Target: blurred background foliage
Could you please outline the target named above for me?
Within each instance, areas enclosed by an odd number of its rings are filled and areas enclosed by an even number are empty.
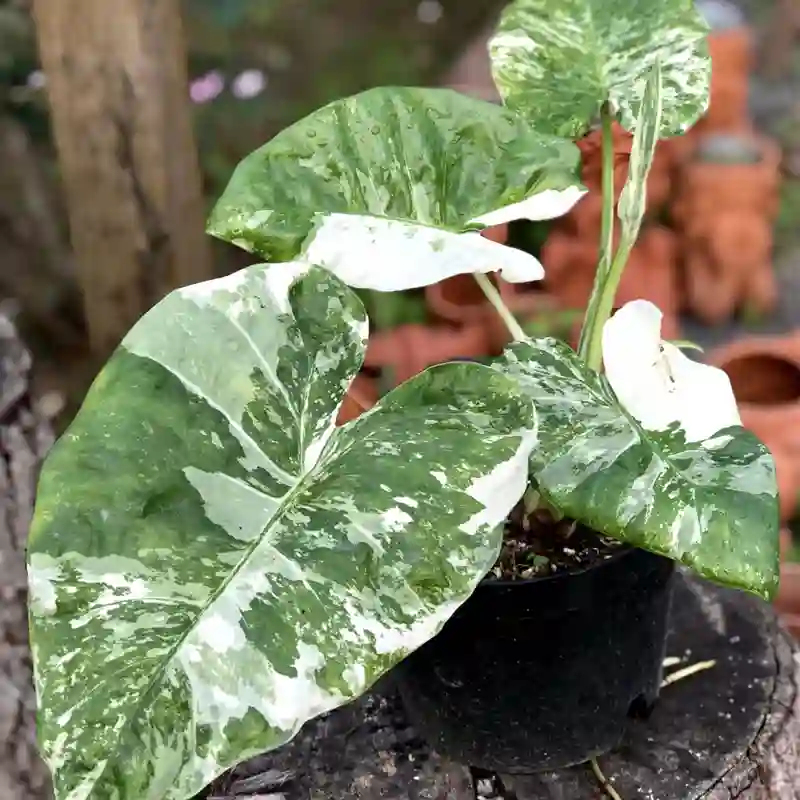
[[[504,3],[497,0],[335,0],[183,0],[198,143],[209,200],[219,193],[239,158],[289,124],[330,100],[376,85],[423,85],[433,83]],[[0,0],[0,108],[22,122],[35,142],[45,145],[49,138],[45,99],[27,0]]]

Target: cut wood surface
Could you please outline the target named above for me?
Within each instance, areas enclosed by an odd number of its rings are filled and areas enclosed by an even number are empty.
[[[623,800],[646,798],[653,800],[796,800],[800,795],[800,707],[797,690],[800,673],[797,645],[779,625],[772,607],[748,595],[715,587],[698,579],[681,575],[677,581],[667,653],[687,664],[715,659],[715,666],[664,688],[658,704],[648,720],[632,720],[620,748],[598,760],[602,770]],[[604,795],[589,765],[530,777],[483,775],[439,757],[414,732],[388,682],[377,693],[306,726],[292,743],[278,751],[243,764],[212,787],[209,798],[268,797],[272,800],[405,800],[474,800],[479,797],[512,800],[595,800]]]

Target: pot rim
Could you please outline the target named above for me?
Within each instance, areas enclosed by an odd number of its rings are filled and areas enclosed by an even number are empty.
[[[532,578],[510,579],[496,579],[490,580],[482,579],[476,588],[483,587],[507,588],[546,583],[580,576],[615,562],[624,557],[638,550],[644,550],[635,546],[623,544],[608,558],[602,560],[576,570],[543,576],[536,576]],[[651,551],[645,551],[657,555]],[[667,558],[665,555],[660,557]]]

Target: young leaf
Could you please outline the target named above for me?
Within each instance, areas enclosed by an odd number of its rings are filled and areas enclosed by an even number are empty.
[[[305,259],[332,270],[352,286],[386,291],[427,285],[459,272],[505,271],[508,280],[535,280],[543,276],[536,258],[464,231],[520,218],[547,219],[566,213],[584,193],[577,177],[580,155],[573,142],[537,133],[529,124],[500,106],[442,89],[378,88],[329,104],[293,125],[242,161],[210,217],[208,233],[254,252],[269,261],[290,261],[306,249]]]
[[[701,352],[704,352],[704,348],[700,345],[692,341],[688,340],[667,340],[668,343],[680,349],[693,350]]]
[[[617,211],[620,220],[623,238],[632,244],[636,240],[646,208],[646,199],[647,179],[652,165],[659,136],[662,114],[662,78],[660,62],[656,61],[648,75],[632,145],[628,177],[620,195]]]
[[[647,75],[657,61],[663,70],[663,116],[659,137],[681,134],[707,109],[710,75],[710,61],[705,40],[709,28],[690,0],[514,0],[503,12],[496,35],[490,41],[493,75],[507,106],[529,117],[540,131],[570,138],[582,137],[599,114],[602,105],[608,101],[624,128],[633,132],[636,128]]]
[[[738,587],[770,599],[777,589],[779,568],[777,492],[774,463],[764,444],[740,426],[729,427],[700,442],[688,442],[677,424],[658,432],[647,430],[622,407],[604,377],[586,367],[569,345],[549,338],[512,344],[495,368],[517,379],[536,405],[539,417],[539,442],[531,457],[532,475],[544,499],[593,530],[684,563],[702,575],[720,583]]]
[[[617,398],[628,412],[649,430],[665,430],[677,421],[688,442],[699,442],[712,437],[721,429],[741,425],[741,420],[730,379],[724,370],[689,359],[677,346],[661,339],[663,313],[653,303],[639,299],[626,304],[605,323],[602,333],[602,358],[606,377]]]
[[[367,331],[363,306],[352,291],[318,267],[290,264],[251,267],[235,275],[173,292],[134,327],[90,390],[83,408],[44,466],[29,549],[31,625],[43,753],[54,774],[57,799],[180,800],[191,797],[226,767],[288,741],[306,720],[355,698],[402,657],[435,634],[495,561],[500,548],[500,524],[524,491],[536,424],[533,405],[514,382],[486,366],[463,362],[433,368],[394,390],[371,411],[343,428],[332,427],[344,393],[362,363]]]

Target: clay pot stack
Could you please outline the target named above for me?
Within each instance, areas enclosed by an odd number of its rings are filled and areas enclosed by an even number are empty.
[[[780,493],[782,521],[787,521],[795,515],[800,487],[800,333],[783,336],[756,336],[736,341],[709,354],[709,362],[722,369],[728,374],[738,403],[743,425],[761,439],[771,451],[775,459]]]
[[[797,514],[800,495],[800,331],[790,335],[753,337],[734,342],[709,355],[709,361],[728,373],[738,403],[743,425],[761,439],[771,451],[775,460],[779,492],[781,521],[786,526]],[[775,602],[787,626],[800,638],[800,565],[788,560],[792,536],[787,526],[781,532],[781,586]]]
[[[339,425],[354,419],[377,403],[382,393],[404,382],[430,366],[444,362],[462,359],[478,360],[500,354],[511,338],[504,324],[472,276],[465,273],[425,288],[425,295],[430,321],[425,324],[406,324],[390,329],[373,331],[369,339],[363,368],[349,389],[337,419]],[[553,305],[548,297],[520,291],[517,287],[491,275],[492,280],[511,311],[523,319]],[[509,226],[502,225],[485,231],[483,235],[499,243],[506,242]]]
[[[771,259],[773,223],[777,212],[781,153],[776,143],[755,133],[747,107],[752,44],[749,29],[741,25],[715,31],[709,38],[712,61],[712,86],[708,112],[687,135],[659,142],[647,186],[647,217],[616,300],[618,305],[636,298],[648,299],[663,309],[667,331],[677,335],[679,313],[689,312],[708,324],[721,324],[742,310],[764,316],[775,308],[777,294]],[[564,308],[584,308],[588,300],[597,264],[601,214],[601,169],[600,132],[595,130],[578,143],[583,159],[582,180],[590,191],[572,212],[554,225],[541,253],[547,276],[545,286]],[[614,182],[617,199],[627,176],[632,136],[615,123],[614,130],[615,161]],[[669,228],[661,226],[664,219],[669,219]]]
[[[541,258],[547,274],[543,285],[563,309],[584,309],[588,303],[598,262],[602,209],[602,173],[601,134],[596,129],[578,143],[582,156],[582,181],[589,191],[570,213],[555,223],[542,249]],[[657,221],[671,194],[673,166],[673,151],[668,142],[660,144],[648,179],[646,200],[648,217],[628,261],[616,299],[618,306],[638,298],[648,299],[658,305],[664,313],[665,338],[677,338],[680,300],[677,266],[678,244],[674,233]],[[616,123],[613,127],[615,196],[618,200],[628,174],[628,167],[633,137]],[[619,240],[619,228],[616,222],[615,239]],[[580,326],[576,325],[574,339]]]
[[[681,245],[683,309],[710,325],[723,323],[742,311],[762,316],[774,310],[777,296],[772,261],[773,225],[778,208],[781,151],[774,141],[755,133],[748,109],[749,76],[753,60],[751,33],[743,24],[713,32],[709,38],[712,66],[711,96],[708,112],[687,135],[675,140],[678,166],[675,177],[675,197],[671,207],[671,215]]]

